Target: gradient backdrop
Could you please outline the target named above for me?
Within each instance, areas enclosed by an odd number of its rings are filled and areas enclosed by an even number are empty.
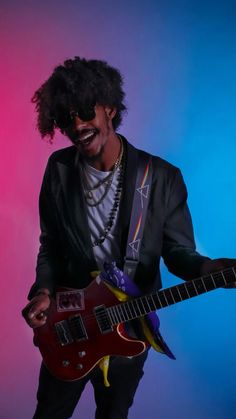
[[[30,99],[34,91],[49,75],[54,67],[65,59],[77,55],[89,58],[100,58],[119,68],[124,76],[129,111],[120,130],[134,145],[161,156],[182,169],[189,191],[189,203],[193,218],[198,248],[202,253],[214,257],[236,257],[236,227],[235,223],[236,191],[235,179],[236,133],[235,123],[236,97],[235,69],[236,63],[236,5],[234,1],[148,0],[144,1],[126,0],[114,1],[110,0],[51,0],[38,2],[30,0],[0,0],[0,93],[1,182],[0,199],[1,233],[0,240],[1,277],[0,414],[1,419],[31,419],[34,408],[40,356],[32,344],[32,332],[23,322],[19,312],[25,303],[27,291],[33,281],[39,234],[37,202],[42,177],[48,156],[55,150],[68,145],[68,141],[59,135],[52,146],[41,140],[35,128],[35,115]],[[236,342],[235,313],[236,290],[220,290],[160,311],[163,334],[177,357],[177,362],[152,352],[145,368],[145,375],[137,393],[136,401],[130,412],[129,419],[236,419],[235,389],[236,381],[235,346]],[[94,404],[91,388],[89,384],[73,418],[93,418]],[[180,282],[163,268],[163,279],[165,286]]]

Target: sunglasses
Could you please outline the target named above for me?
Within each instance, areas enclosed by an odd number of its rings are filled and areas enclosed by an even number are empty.
[[[63,130],[70,128],[74,123],[76,117],[80,118],[83,121],[89,121],[95,118],[95,106],[91,105],[80,109],[75,110],[77,111],[72,110],[68,112],[68,111],[63,112],[63,111],[58,112],[54,119],[55,125],[59,128]]]

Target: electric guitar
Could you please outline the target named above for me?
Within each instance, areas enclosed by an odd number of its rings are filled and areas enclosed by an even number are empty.
[[[86,289],[70,289],[66,288],[58,289],[55,299],[52,299],[47,316],[46,324],[34,330],[34,342],[39,348],[46,366],[53,375],[62,380],[71,381],[79,379],[88,374],[99,362],[103,357],[108,355],[135,356],[142,353],[150,344],[146,341],[135,339],[129,336],[125,330],[124,323],[165,307],[227,285],[236,280],[236,267],[232,267],[156,292],[139,297],[132,298],[125,302],[120,303],[105,281],[101,280],[99,275]]]

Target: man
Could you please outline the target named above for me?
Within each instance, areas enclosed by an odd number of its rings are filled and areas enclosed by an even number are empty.
[[[126,108],[123,102],[122,78],[119,72],[102,61],[81,59],[77,57],[56,68],[49,78],[36,92],[33,98],[38,114],[38,128],[42,136],[49,136],[52,142],[56,128],[71,140],[72,146],[53,153],[48,162],[40,195],[41,244],[38,255],[36,280],[29,293],[29,302],[23,312],[27,322],[32,328],[39,328],[47,322],[47,310],[57,287],[85,288],[91,281],[91,272],[103,269],[103,262],[116,261],[118,267],[123,269],[137,171],[139,151],[129,144],[127,140],[116,132]],[[159,261],[162,256],[168,269],[176,275],[187,280],[217,269],[232,265],[233,260],[221,259],[213,261],[196,252],[190,214],[186,203],[187,193],[180,171],[169,163],[157,157],[152,157],[153,172],[150,198],[140,252],[140,257],[134,280],[143,294],[161,288]],[[147,351],[136,357],[112,357],[108,373],[110,387],[105,387],[101,370],[97,366],[82,379],[72,382],[57,380],[42,363],[39,381],[38,403],[34,419],[65,419],[71,417],[86,383],[90,380],[94,388],[97,407],[95,418],[100,419],[125,419],[132,404],[135,392],[143,373],[143,366],[147,356]]]

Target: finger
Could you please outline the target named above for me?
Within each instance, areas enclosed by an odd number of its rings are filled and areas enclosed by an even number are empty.
[[[24,308],[21,313],[23,314],[21,315],[25,318],[27,318],[29,313],[30,309],[34,303],[32,301],[28,303]]]
[[[47,313],[44,311],[45,312],[41,312],[35,316],[28,318],[27,322],[28,322],[29,325],[34,328],[35,327],[39,327],[45,324],[47,320]],[[32,316],[32,312],[31,315]]]
[[[48,310],[41,306],[40,307],[36,306],[37,307],[32,307],[32,308],[28,313],[28,318],[31,319],[35,318],[39,320],[46,318],[47,318],[47,314]]]
[[[42,313],[46,314],[47,310],[48,312],[49,304],[44,302],[44,301],[42,302],[38,302],[32,305],[28,312],[28,317],[31,318],[36,317]]]

